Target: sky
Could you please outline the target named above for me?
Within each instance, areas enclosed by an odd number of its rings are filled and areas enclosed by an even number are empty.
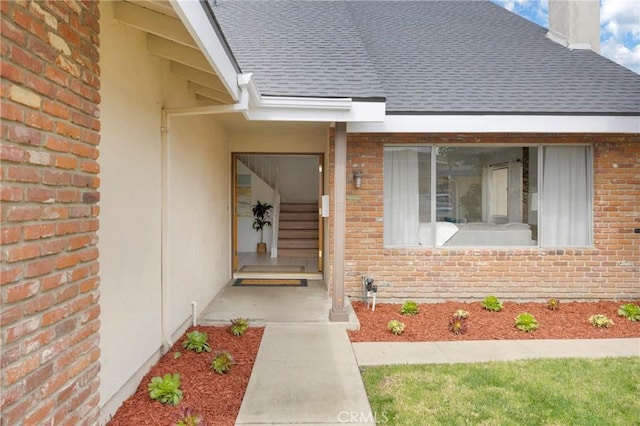
[[[602,55],[640,74],[640,0],[600,0],[601,50]],[[491,0],[495,3],[543,27],[548,28],[548,0]]]

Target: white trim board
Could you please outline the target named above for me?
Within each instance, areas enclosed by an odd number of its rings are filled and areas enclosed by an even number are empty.
[[[237,72],[223,45],[215,31],[203,6],[199,1],[184,1],[170,0],[171,4],[203,54],[226,88],[234,101],[240,100],[240,92],[237,82]]]
[[[337,99],[279,98],[262,98],[264,102],[249,108],[245,113],[246,118],[250,120],[269,121],[295,121],[318,122],[344,122],[377,121],[382,122],[385,118],[385,102],[355,102],[348,99],[343,100]]]
[[[606,133],[640,133],[640,116],[593,116],[551,115],[386,115],[384,122],[349,122],[347,126],[348,133],[497,133]]]

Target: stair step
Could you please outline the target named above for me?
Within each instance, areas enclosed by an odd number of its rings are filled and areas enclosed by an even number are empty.
[[[280,221],[307,221],[318,220],[318,212],[284,212],[280,211]]]
[[[282,249],[278,248],[278,256],[281,257],[318,257],[318,249],[302,249],[298,248],[292,249]]]
[[[318,230],[318,220],[312,221],[279,221],[279,230],[297,229],[312,230],[310,229]]]
[[[295,248],[313,248],[318,249],[318,239],[280,239],[278,243],[278,250],[282,249]]]
[[[318,203],[281,203],[280,208],[280,212],[313,212],[318,213]]]
[[[318,239],[318,229],[280,229],[278,236],[281,239],[301,238]]]

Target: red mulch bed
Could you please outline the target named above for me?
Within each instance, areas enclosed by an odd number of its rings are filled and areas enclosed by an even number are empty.
[[[557,311],[548,310],[546,303],[526,303],[504,302],[502,312],[491,312],[483,309],[480,302],[451,302],[419,304],[419,314],[415,316],[400,315],[401,304],[377,304],[374,313],[361,302],[353,302],[353,306],[361,325],[361,330],[349,332],[351,342],[405,342],[520,339],[579,339],[640,337],[640,322],[632,322],[617,315],[617,309],[628,301],[618,302],[561,302]],[[454,335],[448,328],[449,321],[457,309],[467,310],[470,314],[467,320],[468,331],[462,335]],[[525,312],[532,314],[538,322],[539,328],[533,332],[529,333],[518,330],[514,324],[516,315]],[[589,317],[596,314],[604,314],[616,324],[607,329],[593,327],[588,321]],[[391,333],[386,326],[391,319],[397,319],[406,325],[404,332],[398,336]]]
[[[190,328],[187,332],[197,330],[208,333],[208,341],[212,349],[211,353],[204,352],[199,354],[181,347],[185,336],[178,340],[142,380],[136,392],[122,404],[108,424],[110,426],[152,425],[157,426],[174,425],[180,407],[190,407],[202,415],[207,425],[234,425],[251,373],[263,334],[264,328],[249,328],[243,336],[237,337],[232,335],[229,327],[211,327],[199,326]],[[153,376],[163,376],[168,373],[180,373],[182,384],[183,398],[180,406],[166,405],[150,399],[147,386]],[[218,374],[209,368],[215,350],[228,350],[234,358],[235,363],[229,372],[223,375]],[[180,352],[181,356],[174,358],[174,352]]]

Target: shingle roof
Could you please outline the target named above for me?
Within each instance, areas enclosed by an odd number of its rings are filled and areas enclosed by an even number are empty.
[[[640,112],[640,76],[591,51],[570,50],[545,38],[547,30],[489,2],[469,1],[305,1],[293,0],[251,1],[219,0],[213,11],[243,72],[252,72],[263,95],[361,98],[386,97],[388,113],[489,113],[632,114]]]

